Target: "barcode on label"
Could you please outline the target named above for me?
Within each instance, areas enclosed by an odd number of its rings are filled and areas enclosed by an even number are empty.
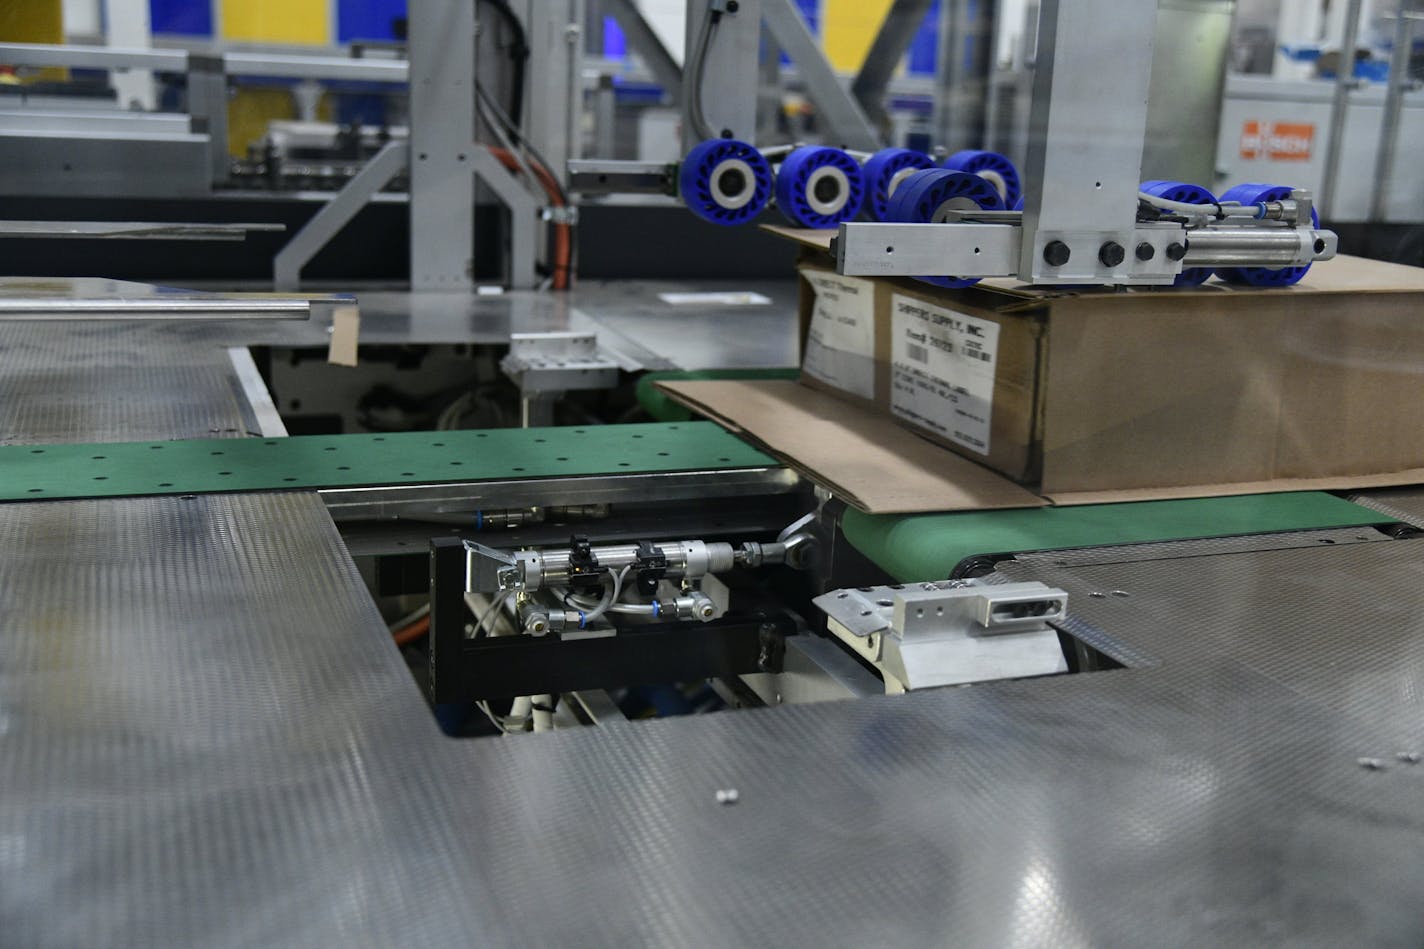
[[[906,348],[907,358],[920,363],[925,364],[929,362],[927,349],[925,347],[911,343],[907,343]]]

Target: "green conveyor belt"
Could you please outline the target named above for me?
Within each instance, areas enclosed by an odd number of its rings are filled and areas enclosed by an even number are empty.
[[[709,421],[668,424],[601,425],[574,428],[504,429],[292,437],[225,439],[0,447],[0,500],[32,500],[412,484],[763,467],[780,464]]]
[[[971,556],[1216,537],[1298,530],[1350,527],[1386,523],[1392,519],[1324,492],[1296,492],[1216,498],[920,515],[868,515],[850,508],[843,517],[842,530],[850,544],[900,582],[945,579],[961,561]]]

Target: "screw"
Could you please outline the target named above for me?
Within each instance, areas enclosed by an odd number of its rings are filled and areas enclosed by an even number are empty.
[[[1357,763],[1362,769],[1373,771],[1382,771],[1386,769],[1386,763],[1380,759],[1368,757],[1362,757],[1357,759]]]
[[[1063,242],[1056,239],[1047,243],[1043,249],[1043,260],[1052,267],[1061,267],[1068,263],[1071,256],[1071,249]]]
[[[735,788],[729,788],[725,789],[718,789],[715,794],[716,803],[726,806],[735,805],[739,800],[739,791]]]
[[[737,13],[740,7],[738,0],[728,0],[726,7],[726,11],[733,14]]]
[[[1401,762],[1412,765],[1417,764],[1421,762],[1421,757],[1420,753],[1414,752],[1398,752],[1395,757]]]
[[[1105,267],[1114,268],[1122,264],[1125,259],[1126,253],[1122,245],[1114,241],[1108,241],[1101,246],[1099,254],[1099,260]]]
[[[1148,242],[1140,242],[1136,248],[1136,256],[1138,260],[1144,262],[1152,260],[1155,255],[1155,248]]]
[[[1168,259],[1174,262],[1181,261],[1186,255],[1187,249],[1185,245],[1179,242],[1172,242],[1166,249],[1166,255]]]

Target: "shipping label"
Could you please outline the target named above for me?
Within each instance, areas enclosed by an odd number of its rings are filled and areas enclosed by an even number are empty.
[[[989,454],[993,396],[999,332],[999,324],[897,294],[892,297],[892,411],[896,416],[918,424],[980,454]]]
[[[816,295],[808,332],[803,372],[838,389],[866,399],[874,399],[874,284],[868,280],[825,273],[802,272]]]

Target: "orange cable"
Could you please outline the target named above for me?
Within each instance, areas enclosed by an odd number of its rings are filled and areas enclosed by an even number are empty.
[[[395,644],[399,647],[403,647],[412,643],[424,636],[429,632],[431,620],[428,614],[403,628],[392,633]]]
[[[560,223],[554,225],[553,288],[558,289],[568,289],[571,264],[571,238],[569,225]],[[557,207],[565,206],[559,186],[547,168],[531,158],[528,163],[552,204]],[[508,150],[497,147],[489,147],[489,151],[509,170],[517,172],[521,167],[517,159]]]

